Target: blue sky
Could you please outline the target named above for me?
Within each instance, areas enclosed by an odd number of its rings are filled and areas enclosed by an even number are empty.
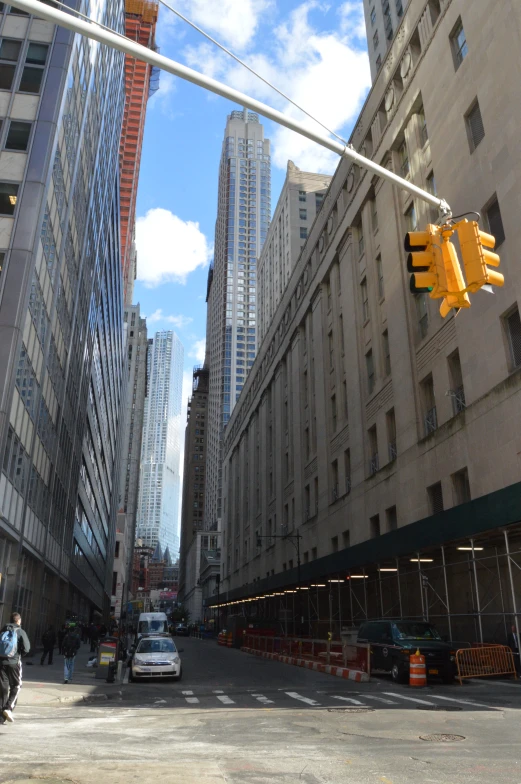
[[[190,390],[192,366],[201,362],[204,355],[206,308],[205,300],[208,265],[211,259],[216,212],[218,168],[227,113],[238,106],[162,72],[159,91],[149,100],[140,175],[137,210],[138,277],[134,297],[148,318],[149,336],[159,329],[174,328],[185,346],[185,367],[184,404]],[[313,0],[170,0],[175,7],[216,38],[344,138],[348,136],[370,85],[363,16],[362,0],[326,3]],[[161,7],[156,40],[163,54],[226,83],[302,120],[304,116],[165,8]],[[272,211],[276,204],[284,179],[287,160],[291,158],[303,170],[333,173],[338,158],[316,145],[265,120],[265,135],[272,141]]]

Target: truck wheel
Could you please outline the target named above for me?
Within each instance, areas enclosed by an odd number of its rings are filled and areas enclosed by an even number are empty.
[[[392,662],[391,675],[393,682],[398,683],[405,683],[407,679],[407,674],[402,666],[396,661]]]

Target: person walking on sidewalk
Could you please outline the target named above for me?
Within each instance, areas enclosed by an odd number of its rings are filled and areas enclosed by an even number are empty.
[[[30,643],[27,634],[21,627],[21,616],[17,611],[11,614],[11,621],[0,631],[0,677],[1,699],[1,723],[15,721],[12,714],[15,708],[22,685],[22,656],[26,656],[30,650]]]
[[[47,629],[42,636],[42,641],[43,651],[41,659],[40,664],[43,665],[47,656],[48,656],[48,664],[52,666],[53,658],[53,653],[56,642],[56,635],[53,626],[49,625]]]
[[[69,683],[72,679],[74,669],[75,657],[81,646],[81,640],[77,630],[74,626],[70,626],[63,640],[62,649],[64,657],[64,683]]]

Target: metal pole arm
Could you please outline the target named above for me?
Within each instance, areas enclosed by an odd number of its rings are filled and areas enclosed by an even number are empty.
[[[302,123],[241,92],[161,55],[156,52],[121,35],[98,26],[95,22],[87,22],[61,10],[56,9],[37,0],[10,0],[10,4],[29,13],[57,24],[150,64],[250,109],[340,155],[349,159],[382,178],[400,187],[440,210],[442,216],[449,216],[451,211],[447,202],[422,189],[358,153],[351,145],[345,145],[311,129]]]

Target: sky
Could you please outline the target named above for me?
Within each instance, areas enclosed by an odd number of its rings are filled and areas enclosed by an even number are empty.
[[[240,106],[162,71],[159,89],[148,103],[137,203],[136,237],[138,258],[134,300],[147,318],[149,337],[161,329],[175,329],[185,348],[185,366],[183,390],[183,409],[190,394],[193,367],[204,361],[206,318],[206,288],[209,263],[212,259],[217,202],[218,169],[227,114]],[[371,85],[367,53],[362,0],[324,2],[309,0],[167,0],[174,7],[210,34],[336,133],[347,139]],[[162,5],[155,39],[162,54],[248,94],[300,120],[314,124],[280,96]],[[289,158],[304,171],[334,173],[339,157],[294,133],[260,117],[272,148],[272,213],[276,206]]]

